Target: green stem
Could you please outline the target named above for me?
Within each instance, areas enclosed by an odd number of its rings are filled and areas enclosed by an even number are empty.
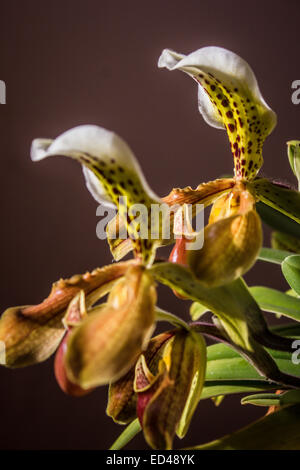
[[[184,321],[175,315],[162,309],[156,306],[155,311],[157,320],[161,321],[165,321],[170,323],[177,327],[183,328],[187,330],[189,330],[189,325]]]
[[[130,423],[122,433],[116,440],[110,448],[109,450],[119,450],[123,448],[126,445],[141,431],[141,427],[138,419],[136,419]]]
[[[200,322],[195,322],[189,323],[190,328],[202,334],[206,335],[223,342],[234,349],[254,367],[261,376],[275,383],[297,389],[300,388],[300,378],[292,375],[281,372],[273,358],[271,356],[261,345],[253,341],[253,352],[243,349],[235,344],[221,331],[219,331],[217,327],[208,323]]]

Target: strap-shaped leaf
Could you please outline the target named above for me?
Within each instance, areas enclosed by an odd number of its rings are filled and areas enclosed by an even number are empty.
[[[188,324],[183,320],[175,315],[162,309],[158,307],[155,308],[156,320],[160,321],[164,321],[170,323],[176,327],[178,328],[182,328],[188,330],[190,329]]]
[[[235,350],[224,344],[219,343],[208,347],[207,354],[207,362],[206,381],[213,381],[252,380],[259,380],[260,376],[253,366],[246,360],[238,354]],[[300,377],[300,370],[299,365],[292,362],[292,355],[294,351],[292,347],[290,352],[277,351],[271,350],[269,352],[272,357],[281,371],[285,373]]]
[[[260,380],[247,380],[226,380],[206,381],[201,396],[201,400],[207,399],[215,397],[222,395],[223,396],[234,394],[253,392],[257,392],[267,390],[274,390],[277,388],[275,384],[271,384],[266,381]]]
[[[232,289],[239,291],[242,296],[243,287],[236,281],[228,285],[216,288],[205,288],[202,283],[196,279],[188,269],[180,265],[172,263],[158,263],[152,266],[151,271],[157,280],[173,289],[183,296],[203,304],[210,310],[217,314],[224,323],[224,327],[231,338],[235,343],[246,349],[251,349],[249,342],[249,332],[244,313],[247,302],[247,297],[243,307],[237,295],[232,295]]]
[[[261,380],[257,381],[252,380],[248,381],[244,380],[245,381],[218,381],[214,382],[212,381],[206,382],[201,394],[201,400],[212,398],[218,396],[221,394],[226,395],[260,391],[267,390],[271,390],[275,388],[275,386]],[[111,446],[109,450],[119,450],[125,447],[142,429],[138,419],[136,419],[130,423]]]
[[[190,315],[193,321],[197,320],[205,313],[209,311],[209,309],[204,305],[198,302],[193,302],[190,309]]]
[[[293,319],[300,322],[300,299],[274,289],[266,287],[258,286],[249,288],[251,293],[261,309],[268,312],[277,313]]]
[[[300,193],[297,191],[288,188],[278,183],[274,183],[264,178],[259,178],[251,183],[251,187],[253,187],[259,200],[260,201],[285,215],[300,224]],[[284,225],[281,229],[281,231],[284,231]]]
[[[281,212],[260,201],[256,205],[256,209],[263,221],[272,228],[276,230],[280,231],[292,236],[300,238],[300,225],[295,221]]]
[[[281,265],[285,258],[286,258],[292,254],[291,252],[275,249],[263,247],[260,252],[258,258],[260,260],[270,262],[272,263]]]
[[[299,295],[300,295],[300,255],[293,255],[288,257],[283,261],[282,266],[282,271],[287,281],[292,289]]]
[[[300,403],[300,390],[290,390],[283,393],[267,393],[253,394],[242,398],[241,404],[250,404],[258,406],[280,406],[289,405],[293,404]]]
[[[260,378],[254,379],[252,375],[253,369],[245,360],[239,363],[239,371],[235,374],[234,359],[240,357],[239,354],[234,351],[226,345],[219,344],[213,345],[207,347],[207,359],[206,380],[201,395],[201,400],[203,400],[222,395],[275,390],[279,387],[275,383],[271,383]],[[111,448],[115,450],[120,449],[128,443],[141,429],[136,419],[118,438]],[[272,330],[282,334],[293,336],[300,335],[299,325],[292,324],[290,325],[282,325],[272,328]],[[232,377],[228,379],[226,372],[226,358],[231,360],[231,369],[234,373]],[[280,352],[275,359],[277,361],[279,357],[287,357]],[[217,371],[218,379],[214,380],[214,372]],[[284,365],[288,367],[289,360],[285,359]],[[241,373],[244,365],[246,372]],[[217,361],[222,361],[219,365]],[[249,379],[249,370],[251,375]],[[270,351],[274,355],[274,351]],[[224,375],[221,374],[224,370]]]
[[[276,249],[282,250],[286,250],[291,252],[291,254],[294,253],[299,254],[300,252],[300,238],[293,236],[289,235],[289,234],[277,231],[272,233],[271,242],[272,247]]]
[[[224,286],[213,288],[206,288],[200,281],[199,282],[187,268],[173,263],[158,263],[151,267],[151,271],[157,280],[167,285],[184,297],[199,302],[217,315],[220,319],[228,335],[235,344],[246,350],[252,350],[250,337],[254,334],[258,337],[269,337],[270,333],[268,329],[259,307],[249,292],[245,283],[240,279]]]

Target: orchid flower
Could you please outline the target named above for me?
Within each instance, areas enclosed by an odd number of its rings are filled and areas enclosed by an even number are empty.
[[[149,209],[152,203],[157,203],[161,202],[148,185],[136,159],[128,145],[116,134],[101,127],[89,125],[82,125],[65,132],[53,141],[48,139],[37,139],[32,142],[31,155],[33,161],[38,161],[50,156],[63,155],[81,162],[87,187],[95,199],[105,206],[118,208],[121,220],[126,225],[129,236],[134,247],[135,256],[142,258],[144,263],[151,264],[155,255],[155,249],[158,243],[149,236],[150,224],[148,220],[144,220],[141,228],[141,222],[136,220],[136,213],[130,213],[130,208],[134,205],[142,205]],[[139,233],[141,229],[148,231],[140,238]],[[151,217],[150,210],[147,218]]]
[[[133,154],[125,142],[115,134],[97,126],[80,126],[64,133],[53,141],[46,139],[37,139],[32,143],[31,156],[34,161],[54,155],[63,155],[73,158],[82,164],[87,187],[95,198],[104,205],[118,208],[120,217],[126,225],[134,250],[135,259],[129,262],[108,266],[82,276],[74,276],[70,280],[60,281],[54,285],[49,297],[42,304],[35,306],[13,308],[6,311],[0,321],[0,337],[7,345],[7,365],[14,367],[27,365],[45,360],[58,348],[55,361],[55,371],[58,382],[65,392],[78,396],[95,387],[115,380],[124,375],[147,345],[155,324],[155,316],[156,292],[154,278],[146,268],[153,263],[157,241],[149,237],[151,227],[146,218],[137,220],[136,213],[130,212],[134,205],[138,204],[150,209],[152,203],[161,201],[148,186]],[[96,302],[109,292],[109,296],[106,303],[93,307]],[[147,227],[146,236],[139,236],[143,229],[142,223]],[[15,331],[14,336],[8,336],[11,328]]]
[[[14,367],[26,366],[45,360],[57,349],[54,366],[57,380],[63,391],[74,396],[81,396],[100,385],[111,383],[123,376],[147,346],[156,321],[155,307],[156,301],[156,291],[154,278],[149,269],[154,259],[157,240],[151,239],[150,212],[147,219],[137,222],[136,214],[129,212],[135,204],[142,204],[149,210],[152,204],[161,202],[146,183],[145,179],[133,154],[125,142],[115,134],[97,126],[81,126],[64,133],[53,141],[46,139],[37,139],[32,143],[31,156],[34,161],[55,155],[69,156],[82,164],[87,187],[95,198],[104,205],[118,208],[120,219],[126,226],[134,251],[134,260],[97,269],[82,276],[77,274],[68,280],[61,280],[55,283],[48,298],[41,305],[9,308],[3,315],[0,322],[0,339],[5,341],[7,352],[7,366]],[[106,294],[109,294],[107,302],[94,307],[95,303]],[[143,228],[142,223],[147,226],[146,236],[140,236]],[[12,329],[14,334],[10,335]]]
[[[231,52],[215,47],[202,49],[185,57],[169,50],[164,50],[158,66],[182,70],[198,82],[200,112],[209,124],[227,130],[234,158],[234,176],[200,184],[197,188],[176,188],[164,198],[159,198],[148,185],[136,159],[128,145],[116,134],[101,127],[89,125],[80,126],[65,132],[55,139],[35,139],[32,145],[31,156],[34,162],[50,156],[68,156],[82,165],[87,188],[101,205],[117,208],[117,217],[107,225],[108,242],[116,261],[133,249],[134,258],[55,282],[49,295],[41,304],[8,308],[0,318],[0,342],[5,345],[6,358],[5,365],[12,368],[24,367],[44,361],[55,353],[54,368],[58,384],[65,393],[79,397],[91,392],[100,385],[110,384],[107,412],[117,423],[131,423],[137,416],[149,446],[160,449],[171,449],[175,434],[184,437],[200,398],[205,380],[206,350],[203,333],[231,346],[251,364],[259,375],[278,384],[299,387],[300,379],[279,369],[274,360],[264,347],[281,351],[290,351],[292,339],[282,337],[270,331],[259,307],[241,277],[254,263],[262,243],[261,222],[256,210],[258,201],[300,223],[300,193],[256,176],[262,164],[262,144],[276,124],[276,116],[262,98],[254,75],[248,64]],[[215,325],[196,322],[187,323],[157,306],[156,282],[166,285],[182,297],[194,301],[195,311],[192,316],[196,321],[203,311],[210,310],[215,316]],[[187,203],[195,208],[197,203],[212,205],[209,223],[204,230],[205,247],[200,250],[189,250],[190,243],[203,234],[192,231],[191,224],[176,224]],[[174,229],[169,239],[164,238],[163,219],[153,220],[151,211],[153,204],[179,205],[171,219]],[[172,243],[178,234],[183,236],[176,243],[168,263],[155,260],[156,249],[163,244]],[[157,321],[167,321],[177,328],[150,339]],[[293,159],[296,174],[298,174],[298,153]],[[123,239],[119,236],[123,228],[128,238]],[[112,237],[115,227],[117,238]]]
[[[206,364],[206,346],[201,336],[196,334],[192,331],[182,329],[168,331],[152,338],[146,351],[139,358],[135,366],[121,379],[110,386],[107,414],[117,422],[122,424],[127,423],[138,417],[146,439],[152,448],[163,449],[171,449],[175,433],[181,438],[185,435],[196,407],[199,401],[204,383]]]
[[[217,47],[205,47],[186,56],[165,48],[159,59],[158,66],[165,67],[169,70],[182,70],[195,80],[198,86],[198,107],[205,121],[210,125],[227,131],[234,162],[234,176],[225,180],[219,180],[199,185],[194,191],[190,188],[174,189],[166,199],[170,202],[175,199],[183,204],[188,203],[196,203],[213,204],[208,226],[204,230],[204,248],[199,251],[186,251],[186,245],[179,238],[170,259],[174,261],[179,259],[191,267],[196,276],[208,286],[216,286],[225,284],[241,276],[254,264],[262,243],[262,233],[260,220],[256,212],[256,203],[260,202],[300,223],[300,198],[299,193],[263,178],[258,178],[257,175],[263,163],[262,149],[265,139],[273,130],[276,124],[276,115],[266,103],[261,94],[253,71],[245,61],[233,52]],[[206,197],[209,188],[209,198]]]

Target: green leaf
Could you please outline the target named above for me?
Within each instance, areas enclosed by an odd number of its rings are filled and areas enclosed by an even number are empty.
[[[189,325],[180,318],[175,315],[164,310],[158,307],[155,308],[156,319],[159,321],[164,321],[172,324],[177,327],[183,328],[187,330],[190,330]]]
[[[192,332],[189,334],[193,334],[193,338],[195,343],[195,350],[194,355],[197,362],[195,360],[195,365],[197,364],[190,390],[189,395],[186,402],[184,410],[181,417],[177,428],[176,433],[178,437],[183,438],[186,434],[188,430],[190,423],[200,399],[204,384],[206,371],[206,358],[207,350],[205,341],[202,335],[197,334]]]
[[[300,189],[300,141],[294,140],[292,141],[287,142],[287,146],[288,156],[291,168],[298,181],[298,189]]]
[[[109,450],[119,450],[123,448],[128,443],[141,431],[141,427],[138,419],[135,419],[135,420],[131,422],[116,440],[110,448]]]
[[[262,380],[219,380],[215,381],[207,381],[202,391],[201,400],[207,399],[219,396],[224,396],[232,394],[246,393],[251,392],[255,392],[267,390],[274,390],[278,388],[275,384],[271,384],[266,381]]]
[[[193,321],[197,320],[205,313],[209,311],[209,309],[204,305],[198,302],[193,302],[190,308],[190,315]]]
[[[292,219],[264,203],[260,201],[256,204],[256,208],[263,221],[268,225],[274,229],[295,237],[300,237],[300,225]]]
[[[292,289],[299,295],[300,295],[300,255],[292,255],[285,259],[282,264],[282,271],[287,281]]]
[[[289,391],[279,394],[272,393],[255,394],[244,397],[241,401],[241,404],[250,404],[258,406],[281,406],[299,403],[300,401],[300,390],[289,390]]]
[[[190,270],[180,265],[173,263],[157,263],[149,269],[156,279],[174,289],[183,296],[199,302],[216,314],[231,342],[245,354],[247,358],[256,368],[262,376],[285,383],[288,377],[279,377],[280,372],[271,357],[261,345],[276,349],[290,350],[290,341],[272,334],[269,330],[260,308],[251,295],[244,281],[240,278],[233,282],[217,288],[207,288],[198,280],[194,277]]]
[[[292,404],[300,403],[300,390],[288,390],[288,391],[281,394],[280,397],[280,405],[282,406]]]
[[[204,450],[300,450],[300,405],[292,405],[284,408],[276,412],[262,418],[248,426],[230,435],[225,436],[219,439],[203,445],[193,447],[193,449]]]
[[[212,400],[215,406],[218,407],[220,406],[223,401],[225,397],[225,395],[218,395],[213,397],[212,396]]]
[[[261,309],[268,312],[277,313],[293,319],[300,322],[300,299],[287,294],[268,287],[255,286],[250,288],[251,293]]]
[[[288,289],[285,293],[288,295],[293,297],[300,298],[298,294],[292,289]]]
[[[300,252],[300,239],[299,237],[295,237],[288,234],[277,231],[273,231],[271,237],[271,246],[275,249],[289,251],[290,255],[295,254],[299,254]]]
[[[292,255],[292,253],[288,251],[286,251],[263,247],[260,252],[258,258],[260,260],[269,262],[282,265],[281,264],[284,260],[286,258],[291,255]]]
[[[180,294],[202,304],[209,310],[213,311],[220,319],[227,333],[234,343],[245,349],[250,349],[252,348],[249,342],[249,330],[247,321],[252,324],[254,329],[261,318],[261,313],[259,307],[251,296],[247,288],[241,279],[235,281],[222,287],[212,288],[208,288],[195,278],[191,271],[181,265],[173,263],[159,263],[152,266],[150,270],[157,280],[175,290]]]
[[[201,400],[208,399],[216,396],[242,393],[257,392],[267,390],[274,390],[279,387],[274,383],[270,383],[260,377],[252,366],[236,352],[229,347],[223,344],[210,345],[207,349],[207,359],[206,380],[201,395]],[[140,422],[136,419],[126,427],[126,428],[111,447],[110,450],[118,450],[122,448],[136,436],[141,429]],[[289,353],[271,351],[272,355],[279,366],[284,368],[287,372],[300,375],[299,366],[293,367]],[[272,331],[292,337],[300,336],[300,326],[292,324],[290,325],[281,325],[272,328]],[[227,373],[226,360],[230,368],[231,374]]]
[[[289,218],[300,224],[300,193],[297,191],[288,188],[280,184],[272,182],[264,178],[260,178],[251,182],[251,186],[255,191],[260,201],[276,210],[277,211],[285,215]],[[282,231],[283,227],[278,230]]]
[[[288,323],[290,324],[281,325],[277,325],[270,328],[273,333],[287,337],[295,338],[300,337],[300,325],[293,323]]]
[[[249,404],[259,406],[269,407],[270,406],[279,406],[280,404],[280,397],[278,394],[272,393],[264,393],[260,394],[255,394],[244,397],[240,400],[242,405]]]
[[[207,352],[207,364],[206,381],[213,380],[259,380],[261,377],[254,367],[250,364],[234,350],[225,344],[218,343],[208,347]],[[291,348],[291,352],[285,352],[281,351],[269,350],[270,354],[275,361],[281,372],[300,377],[300,370],[299,365],[293,364],[292,359],[293,350]]]
[[[231,361],[231,366],[235,367],[233,361],[234,357],[240,357],[237,353],[227,346],[222,344],[209,346],[207,349],[207,368],[206,381],[201,396],[201,400],[220,395],[224,395],[277,389],[279,387],[276,384],[268,382],[260,377],[258,380],[254,380],[252,374],[250,380],[246,379],[247,374],[243,374],[243,379],[239,378],[235,375],[226,380],[222,374],[222,363],[219,367],[217,361],[229,356]],[[271,328],[271,331],[289,337],[300,337],[300,326],[296,324],[289,324],[285,325],[280,325]],[[217,380],[214,379],[214,374],[216,371],[219,375]],[[247,369],[250,370],[252,366],[245,362]],[[240,372],[243,367],[243,363],[240,363]],[[283,355],[288,353],[278,353],[277,356]],[[273,357],[277,354],[272,350]]]

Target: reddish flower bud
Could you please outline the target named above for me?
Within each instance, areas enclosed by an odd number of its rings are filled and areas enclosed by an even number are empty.
[[[169,261],[178,264],[185,266],[187,266],[187,251],[185,246],[187,242],[187,240],[183,235],[182,238],[178,238],[176,241],[171,253],[169,257]],[[181,299],[185,300],[187,297],[183,296],[177,292],[178,291],[173,290],[174,295]]]
[[[55,376],[58,384],[63,392],[74,397],[78,397],[83,396],[91,392],[93,389],[86,390],[82,389],[79,385],[75,384],[68,379],[66,372],[64,361],[65,353],[66,355],[68,337],[70,333],[70,329],[66,334],[57,351],[55,356],[54,367]]]
[[[71,301],[64,317],[63,322],[67,330],[67,331],[55,355],[54,367],[54,371],[57,382],[63,392],[74,397],[78,397],[83,396],[91,392],[94,389],[87,389],[85,390],[70,380],[67,375],[64,361],[67,350],[67,346],[68,338],[74,326],[79,325],[83,318],[87,315],[86,311],[84,291],[82,289],[76,297]]]

